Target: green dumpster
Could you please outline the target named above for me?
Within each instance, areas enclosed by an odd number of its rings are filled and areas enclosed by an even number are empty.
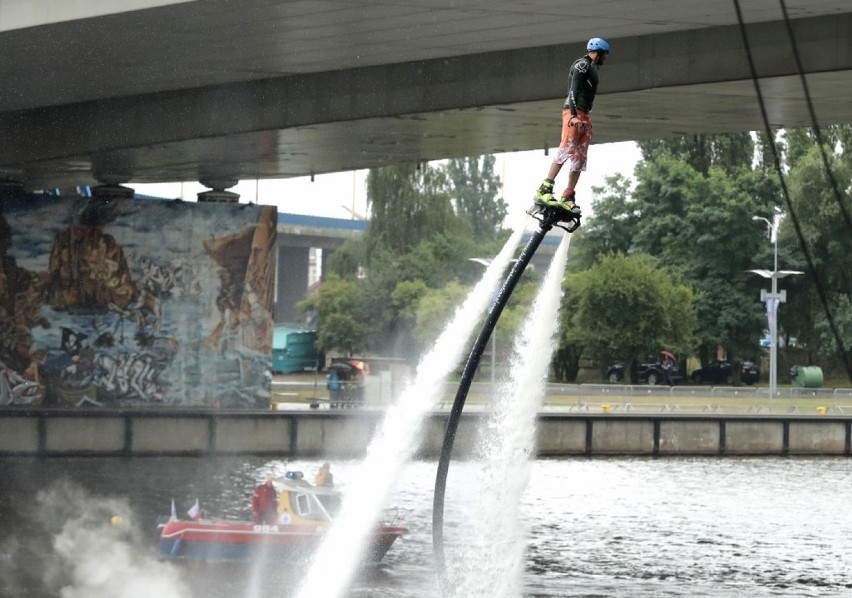
[[[279,326],[274,328],[273,341],[273,372],[287,374],[312,370],[321,371],[325,365],[325,355],[315,349],[316,331],[284,326]]]
[[[821,388],[824,381],[823,373],[820,367],[816,366],[800,366],[796,365],[791,368],[790,372],[793,386],[803,388]]]

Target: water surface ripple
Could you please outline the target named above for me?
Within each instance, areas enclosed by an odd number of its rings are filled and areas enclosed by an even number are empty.
[[[852,460],[839,458],[651,458],[540,459],[532,462],[530,482],[521,502],[526,537],[516,540],[526,543],[524,597],[655,596],[852,596],[852,510],[849,505],[852,486]],[[0,596],[101,596],[88,588],[83,593],[79,571],[56,555],[58,534],[64,529],[64,542],[69,542],[68,524],[78,510],[100,505],[126,504],[125,516],[140,533],[120,538],[106,527],[103,541],[124,542],[120,551],[110,547],[111,556],[130,549],[137,563],[145,563],[156,551],[155,519],[168,513],[172,497],[183,512],[199,497],[202,507],[217,515],[247,517],[251,489],[264,475],[298,467],[312,478],[320,461],[289,462],[260,458],[149,458],[127,459],[77,458],[71,459],[0,459]],[[386,507],[395,507],[411,532],[392,548],[382,566],[361,572],[348,593],[351,597],[438,597],[431,551],[431,504],[436,463],[418,461],[404,467]],[[133,587],[128,577],[137,573],[151,579],[165,571],[180,578],[172,595],[182,598],[231,598],[239,596],[292,596],[304,570],[283,567],[257,575],[233,565],[177,565],[159,562],[156,570],[119,570],[105,555],[99,575],[125,575],[124,587]],[[473,485],[478,464],[453,461],[447,485],[446,532],[448,564],[466,552],[462,520],[481,496]],[[331,462],[337,484],[344,485],[357,468],[356,462]]]

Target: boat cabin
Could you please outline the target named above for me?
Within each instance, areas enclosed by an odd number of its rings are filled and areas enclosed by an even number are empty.
[[[315,523],[319,522],[330,523],[340,503],[340,494],[335,489],[319,486],[315,486],[304,480],[300,472],[292,472],[288,471],[285,477],[276,479],[274,483],[279,490],[279,522],[284,524],[291,523]]]

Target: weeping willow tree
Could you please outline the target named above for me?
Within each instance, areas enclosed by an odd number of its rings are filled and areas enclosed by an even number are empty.
[[[445,167],[453,188],[453,201],[458,215],[468,220],[472,224],[474,239],[484,240],[493,238],[494,234],[502,228],[502,223],[507,214],[507,203],[498,197],[501,187],[501,182],[495,171],[495,159],[493,155],[450,160]]]
[[[367,179],[367,198],[371,214],[367,237],[367,259],[379,249],[398,254],[406,254],[419,244],[438,233],[457,226],[457,218],[453,210],[447,176],[444,169],[426,165],[407,164],[370,170]]]

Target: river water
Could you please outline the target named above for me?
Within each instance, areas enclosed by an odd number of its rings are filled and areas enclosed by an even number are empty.
[[[526,543],[523,595],[532,597],[585,596],[852,596],[852,460],[838,458],[574,458],[534,461],[521,508],[527,535],[519,540]],[[169,515],[172,498],[181,515],[198,499],[202,508],[217,516],[248,517],[250,491],[267,474],[300,468],[310,479],[321,464],[317,460],[288,462],[261,458],[0,459],[0,595],[9,597],[118,598],[213,598],[293,596],[303,570],[285,568],[257,571],[246,565],[175,564],[156,557],[156,517]],[[348,593],[354,597],[428,597],[440,595],[431,556],[431,506],[436,463],[415,461],[404,468],[387,505],[411,531],[393,546],[381,566],[360,572]],[[473,484],[478,464],[454,461],[450,468],[445,513],[448,563],[454,575],[463,577],[469,569],[493,566],[469,555],[464,522],[480,496]],[[332,462],[337,487],[344,489],[357,464],[353,462]],[[121,526],[109,525],[112,514],[122,516]]]

